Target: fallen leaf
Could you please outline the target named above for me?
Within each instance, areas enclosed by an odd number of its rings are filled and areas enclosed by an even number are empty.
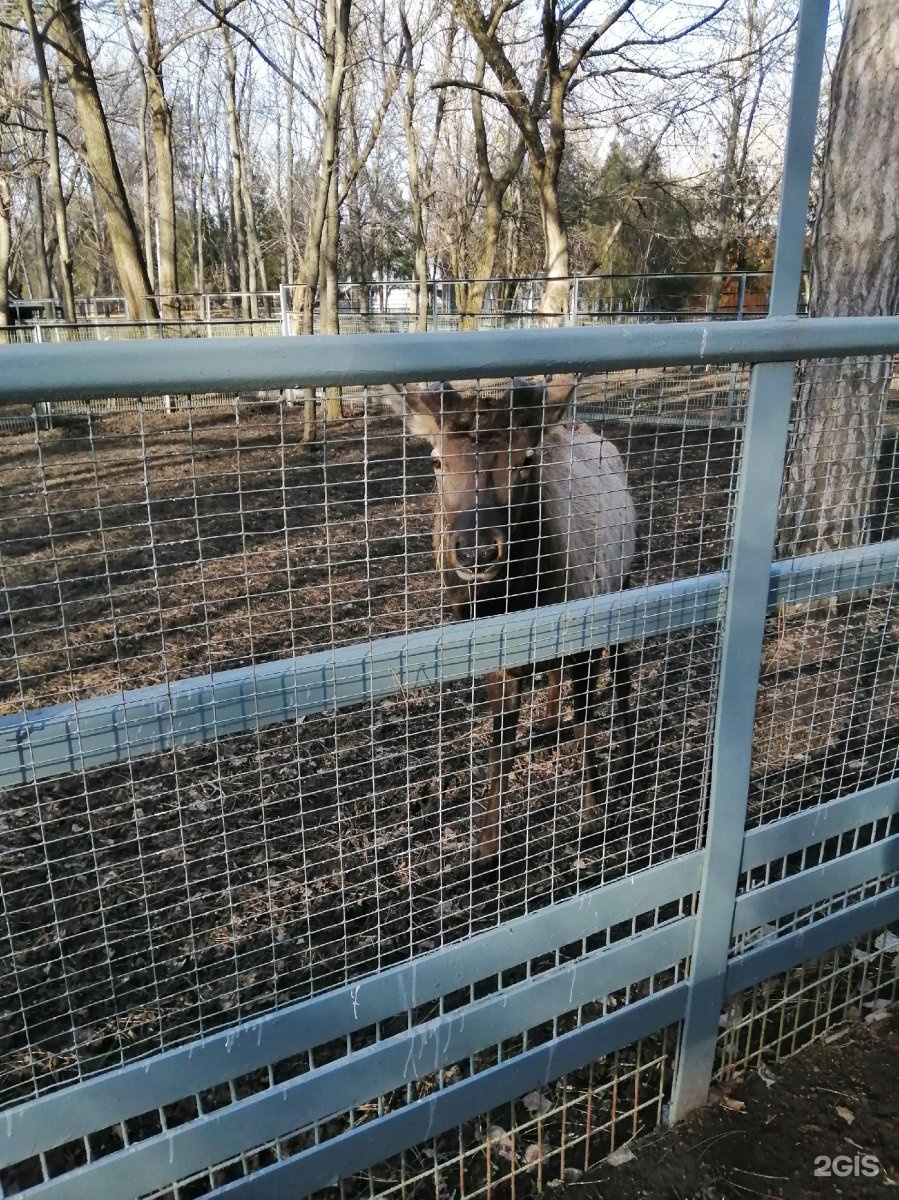
[[[487,1139],[488,1143],[496,1152],[501,1157],[511,1161],[514,1157],[514,1152],[512,1140],[506,1132],[501,1126],[495,1125],[490,1127],[487,1133]]]
[[[758,1067],[758,1074],[760,1078],[765,1084],[769,1088],[778,1082],[779,1077],[767,1067],[765,1063],[760,1063]]]
[[[823,1040],[825,1044],[831,1044],[845,1037],[848,1033],[849,1028],[848,1024],[842,1024],[826,1035]]]
[[[534,1090],[523,1097],[522,1102],[529,1113],[537,1115],[543,1115],[549,1112],[552,1108],[552,1102],[543,1093],[538,1090]]]
[[[864,1019],[866,1025],[870,1025],[884,1020],[888,1020],[890,1016],[889,1011],[881,1010],[876,1010],[866,1015]]]
[[[607,1156],[606,1161],[609,1166],[617,1167],[635,1159],[635,1155],[627,1145],[620,1147]]]
[[[527,1146],[524,1152],[523,1159],[526,1169],[530,1170],[534,1170],[542,1157],[540,1147],[535,1143]]]
[[[853,1112],[844,1106],[836,1106],[836,1114],[849,1125],[853,1124],[855,1120],[855,1116]]]
[[[722,1106],[729,1111],[741,1113],[746,1111],[746,1107],[745,1102],[731,1097],[724,1097],[721,1102]]]

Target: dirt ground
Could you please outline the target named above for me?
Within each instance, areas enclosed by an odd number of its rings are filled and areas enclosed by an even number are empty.
[[[899,1187],[899,1017],[895,1014],[870,1025],[859,1021],[839,1042],[816,1044],[762,1074],[752,1071],[725,1091],[716,1090],[711,1104],[674,1129],[656,1131],[636,1140],[619,1153],[620,1165],[603,1164],[574,1182],[547,1188],[544,1194],[557,1200],[746,1200],[747,1196],[765,1200],[867,1200],[894,1195]]]

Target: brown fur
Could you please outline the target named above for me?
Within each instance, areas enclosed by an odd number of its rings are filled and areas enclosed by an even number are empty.
[[[438,498],[434,537],[436,559],[453,613],[459,619],[511,612],[620,589],[626,585],[634,546],[634,510],[621,460],[616,448],[587,427],[562,424],[573,390],[573,379],[562,379],[545,387],[516,380],[502,397],[463,396],[444,383],[407,393],[409,430],[432,443]],[[491,672],[484,681],[494,715],[484,819],[477,843],[481,858],[493,857],[499,849],[500,806],[513,760],[523,678],[533,667]],[[566,660],[572,677],[576,732],[586,762],[585,809],[592,816],[598,772],[590,726],[595,705],[595,653],[589,652]],[[615,698],[627,710],[629,689],[626,655],[611,647]],[[541,664],[550,668],[548,724],[558,723],[562,663]]]

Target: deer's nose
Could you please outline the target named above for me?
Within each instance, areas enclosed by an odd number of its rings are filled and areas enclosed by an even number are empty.
[[[467,570],[479,570],[496,564],[500,558],[500,540],[494,537],[489,540],[483,540],[473,544],[463,544],[458,541],[455,547],[455,553],[457,561],[460,567]]]

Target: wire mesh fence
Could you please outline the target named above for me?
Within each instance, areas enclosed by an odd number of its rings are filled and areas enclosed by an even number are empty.
[[[712,716],[715,632],[704,628],[648,639],[634,658],[638,758],[604,764],[605,831],[587,847],[578,798],[584,769],[569,748],[568,674],[561,727],[537,734],[547,704],[538,687],[523,707],[524,744],[504,820],[505,853],[519,846],[518,886],[498,897],[479,897],[464,872],[490,740],[482,688],[469,678],[271,729],[219,737],[203,746],[128,761],[9,791],[6,808],[7,989],[21,999],[6,1031],[4,1099],[20,1098],[337,984],[608,879],[696,847]],[[5,434],[0,445],[8,519],[0,555],[6,597],[1,712],[15,714],[239,668],[434,626],[445,606],[432,548],[433,474],[426,447],[384,410],[329,426],[317,451],[301,447],[299,417],[287,407],[260,408],[233,398],[228,409],[88,417],[80,426]],[[655,429],[620,423],[605,430],[623,453],[641,524],[634,583],[658,583],[719,569],[724,560],[740,443],[738,430]],[[615,735],[609,702],[601,744]],[[680,379],[673,386],[685,413],[689,400]]]
[[[542,1053],[552,1065],[502,1111],[454,1124],[378,1167],[349,1165],[339,1192],[315,1185],[322,1197],[415,1196],[419,1187],[473,1195],[535,1194],[656,1120],[671,1091],[708,808],[725,609],[715,597],[734,554],[733,526],[744,453],[749,371],[741,364],[609,371],[581,378],[573,408],[610,462],[618,448],[637,519],[629,583],[655,597],[639,633],[613,615],[605,642],[628,644],[631,667],[630,709],[616,696],[614,655],[595,655],[594,740],[588,749],[579,728],[579,665],[530,651],[502,803],[497,874],[481,869],[477,853],[496,737],[484,675],[495,652],[474,633],[436,646],[440,672],[407,669],[419,637],[464,615],[435,554],[434,536],[458,488],[419,423],[396,415],[383,387],[349,388],[339,416],[323,406],[316,443],[303,443],[303,410],[278,393],[129,399],[127,412],[101,401],[19,407],[25,425],[0,432],[2,490],[0,719],[28,729],[34,776],[4,775],[0,984],[4,1010],[0,1104],[52,1098],[159,1055],[231,1039],[249,1023],[320,1002],[338,1012],[300,1042],[158,1102],[134,1100],[123,1113],[0,1167],[0,1191],[66,1183],[80,1165],[119,1170],[123,1149],[147,1195],[185,1197],[365,1138],[376,1123],[414,1119],[421,1106]],[[735,979],[759,978],[758,957],[788,938],[895,895],[894,737],[893,574],[883,566],[872,589],[844,571],[836,602],[770,610],[757,708],[747,846],[730,950]],[[823,999],[810,981],[738,988],[721,1039],[719,1070],[785,1051],[850,1006],[888,998],[890,935],[870,936],[863,982],[834,966],[817,978],[847,978]],[[415,973],[446,950],[454,973],[415,1000],[357,1019],[359,989]],[[879,537],[891,537],[896,505],[888,434],[873,488]],[[247,1116],[283,1103],[300,1104],[286,1134],[253,1138]],[[223,1135],[201,1163],[177,1150],[215,1114]],[[650,1005],[663,1016],[603,1049],[604,1029]],[[784,842],[779,823],[826,810],[827,825]],[[458,385],[495,411],[509,379]],[[542,936],[502,951],[509,928],[546,918]],[[631,880],[670,869],[669,883],[634,901]],[[583,1035],[599,1038],[594,1052],[565,1067],[564,1048]],[[278,699],[225,710],[223,698],[264,696],[276,679]],[[376,649],[393,639],[398,648],[374,686]],[[502,490],[496,463],[477,487]],[[881,429],[888,428],[889,390],[879,393]],[[335,1106],[324,1078],[354,1100]]]
[[[523,706],[510,789],[503,799],[500,889],[481,881],[471,862],[490,749],[488,704],[476,679],[396,691],[386,698],[148,755],[137,742],[122,761],[8,789],[4,801],[3,1104],[18,1102],[349,984],[697,850],[703,846],[721,618],[632,644],[634,752],[616,759],[616,706],[606,694],[597,721],[602,803],[598,828],[590,828],[582,801],[588,764],[571,739],[572,669],[561,673],[561,722],[542,727],[554,702],[539,667]],[[391,636],[405,637],[444,619],[447,599],[434,559],[435,497],[430,449],[374,389],[360,389],[357,414],[323,424],[320,443],[304,447],[299,409],[231,394],[211,411],[186,396],[169,408],[141,398],[126,414],[88,406],[78,423],[31,421],[0,437],[5,512],[0,568],[6,600],[0,705],[10,716],[240,669]],[[758,705],[751,828],[895,776],[891,587],[881,586],[833,611],[817,607],[771,616]],[[621,452],[638,519],[632,586],[686,583],[726,567],[742,452],[747,372],[734,368],[611,373],[581,380],[576,411]],[[492,1195],[502,1182],[529,1196],[548,1179],[567,1179],[657,1117],[668,1096],[674,1028],[490,1115],[344,1182],[340,1196],[411,1196],[422,1183],[452,1192],[457,1175],[470,1195]],[[672,969],[570,1009],[344,1112],[313,1120],[302,1132],[217,1161],[153,1195],[195,1196],[408,1105],[683,980],[685,958]],[[379,1021],[160,1109],[118,1123],[0,1175],[7,1189],[41,1181],[251,1098],[390,1041],[392,1024]],[[454,1006],[554,977],[589,951],[690,913],[689,888],[668,911],[655,908],[506,971],[477,979],[403,1019],[407,1029],[453,1014]],[[749,990],[722,1035],[722,1070],[783,1048],[769,1031],[791,1019],[795,1044],[808,1023],[789,983],[783,996]],[[744,894],[884,840],[895,831],[895,816],[748,869]],[[895,868],[863,885],[774,921],[748,925],[734,943],[734,955],[891,887]],[[726,389],[728,421],[696,425],[696,402]],[[890,468],[879,486],[885,531],[896,503]],[[865,975],[864,996],[883,1000],[884,967]],[[506,385],[499,380],[479,388],[494,399]]]

